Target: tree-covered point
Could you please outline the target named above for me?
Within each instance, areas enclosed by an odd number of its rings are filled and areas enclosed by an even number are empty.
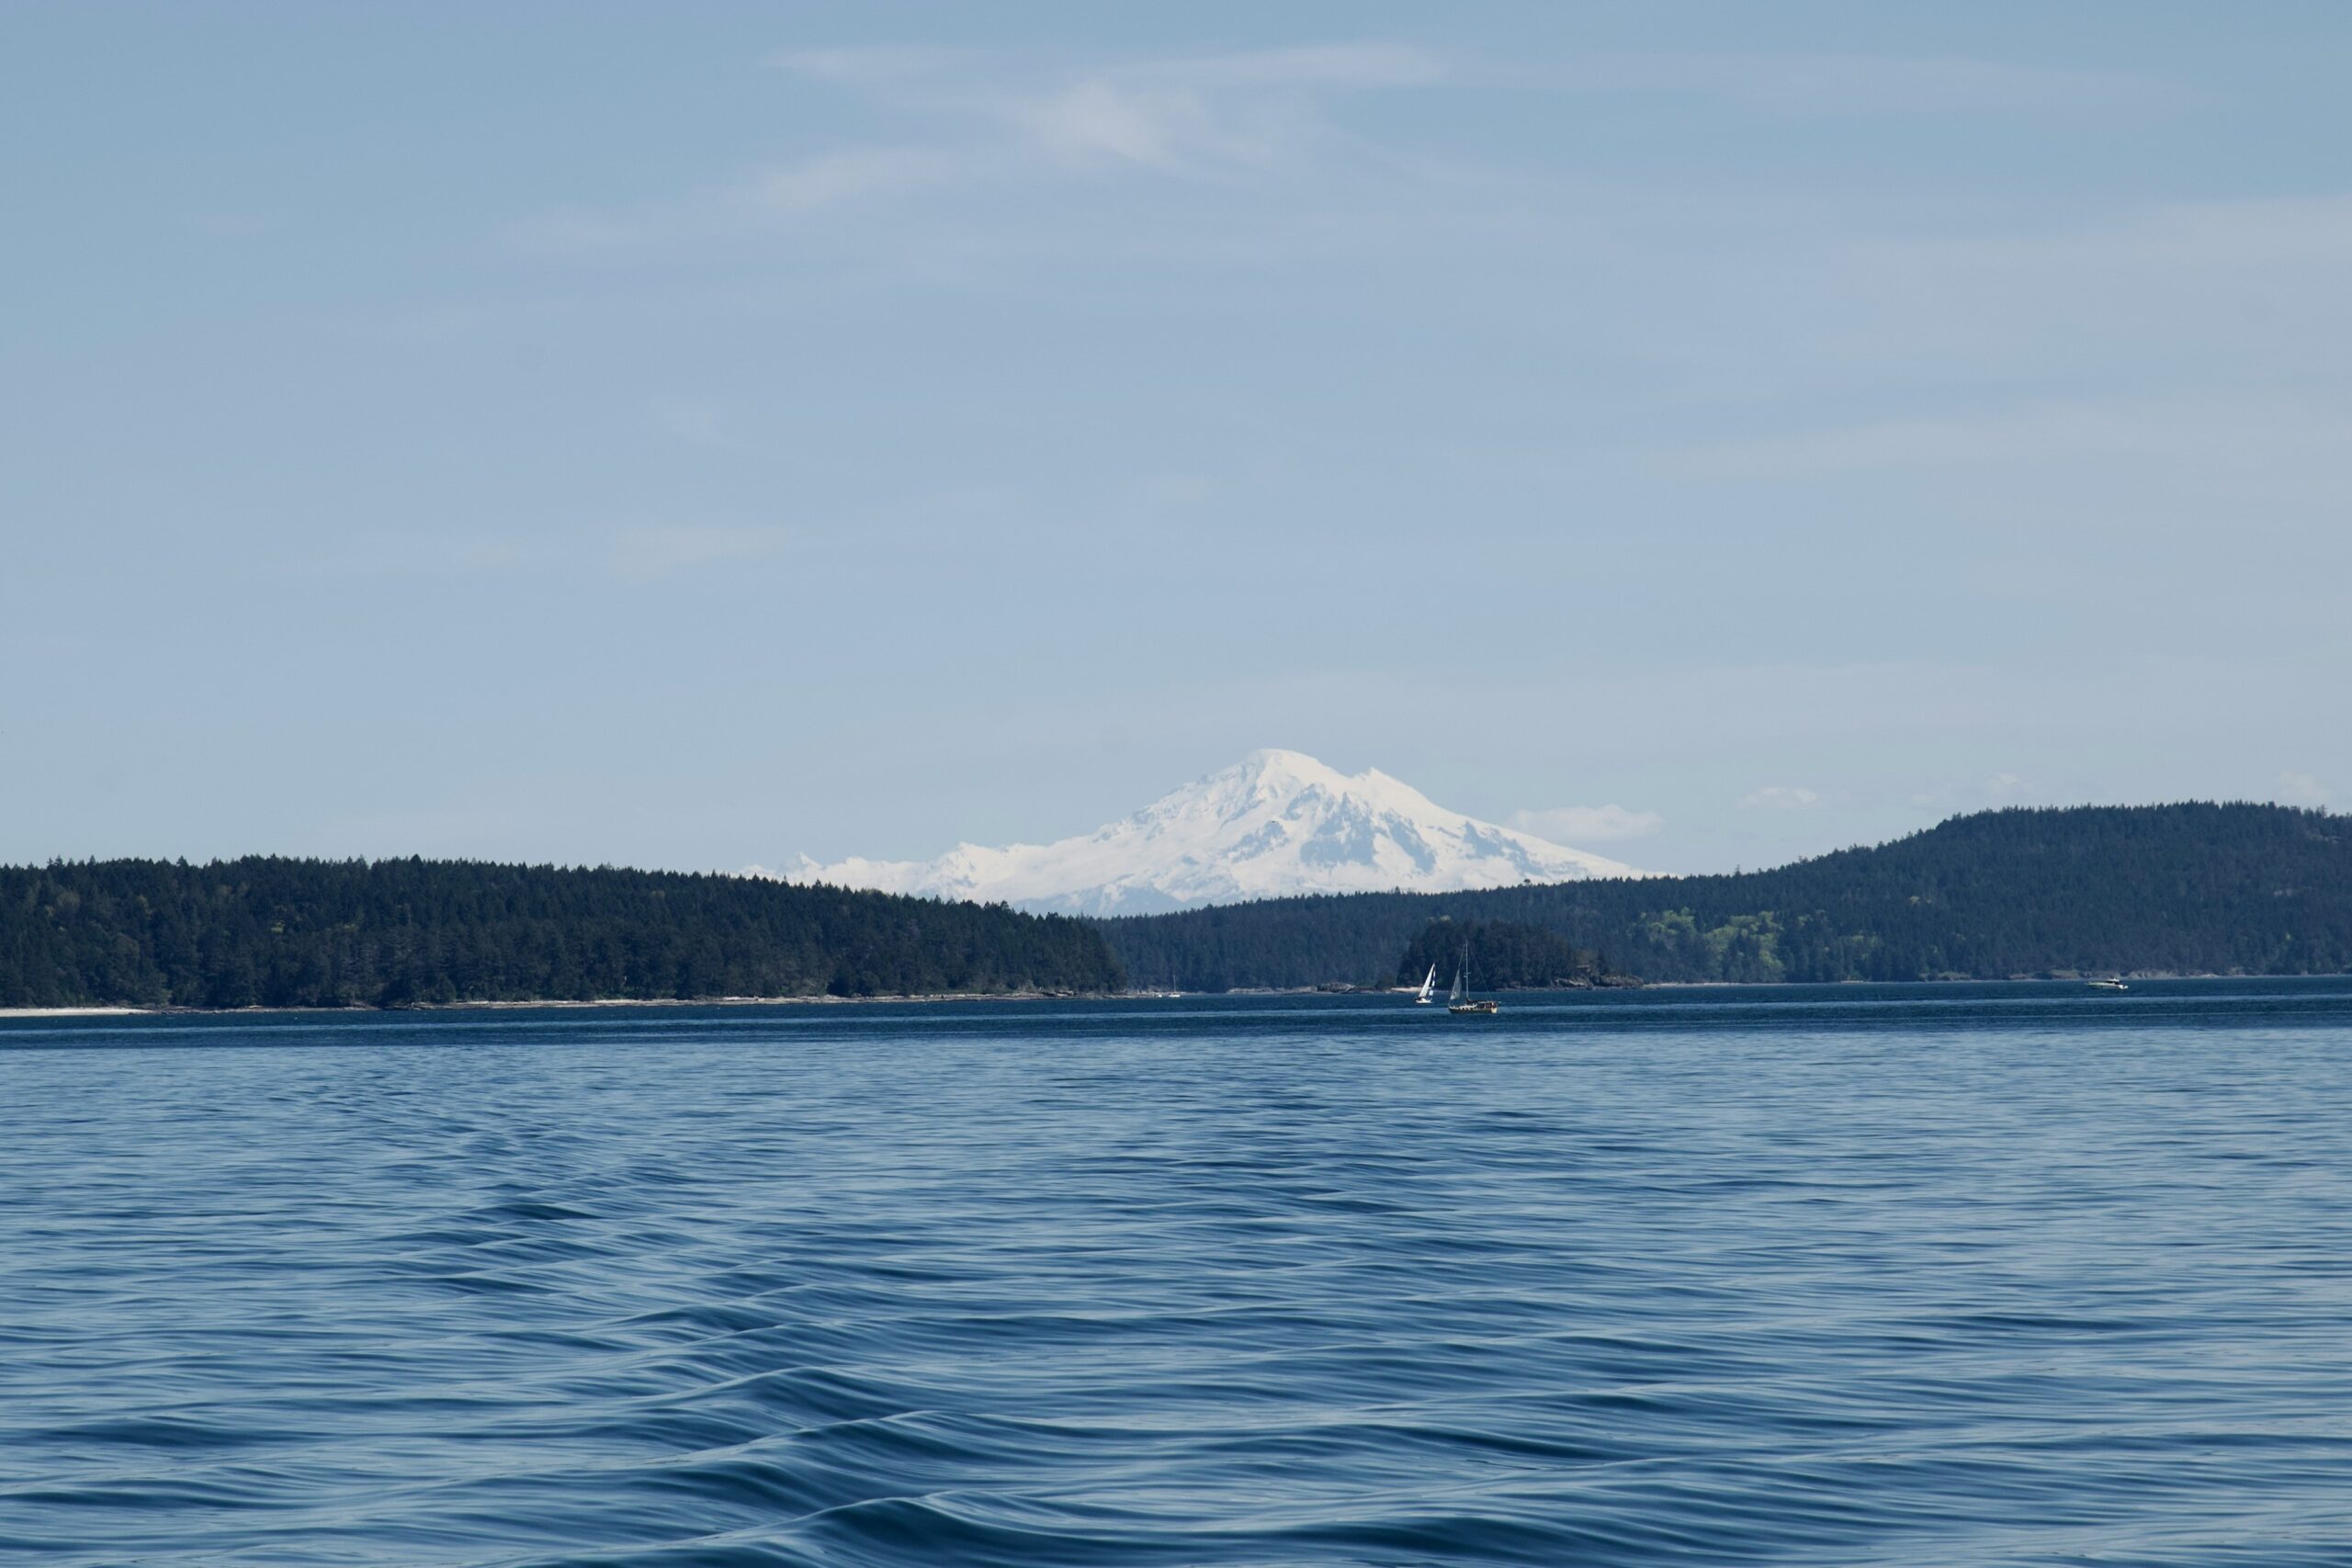
[[[130,860],[0,868],[0,1006],[374,1006],[501,1000],[897,995],[1119,990],[1125,978],[1094,926],[1074,919],[732,876],[411,860],[337,862],[258,857],[203,865]]]
[[[1798,981],[1900,980],[2108,972],[2309,974],[2352,971],[2352,819],[2266,804],[2190,805],[2007,809],[1966,816],[1883,846],[1849,849],[1770,871],[1731,875],[1603,880],[1436,895],[1376,894],[1277,900],[1101,922],[1129,974],[1193,991],[1392,982],[1399,954],[1436,918],[1533,925],[1604,955],[1606,966],[1657,980]]]
[[[1474,990],[1540,989],[1590,986],[1600,976],[1597,953],[1575,947],[1566,938],[1540,927],[1499,921],[1455,920],[1441,918],[1430,922],[1406,950],[1396,969],[1395,984],[1416,987],[1434,969],[1442,987],[1467,961],[1468,987]]]

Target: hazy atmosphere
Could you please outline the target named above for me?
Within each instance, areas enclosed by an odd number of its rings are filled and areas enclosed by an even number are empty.
[[[1450,807],[1659,871],[1728,869],[1900,833],[1985,804],[2237,797],[2343,807],[2352,784],[2342,694],[2351,672],[2352,154],[2342,100],[2352,12],[2337,5],[2217,6],[1468,6],[904,7],[900,6],[443,10],[13,6],[0,13],[0,414],[11,434],[0,475],[0,855],[438,854],[707,868],[1068,836],[1265,746],[1395,774]]]

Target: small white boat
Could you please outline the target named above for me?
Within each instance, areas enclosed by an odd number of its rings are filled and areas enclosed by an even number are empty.
[[[1416,997],[1416,1005],[1430,1005],[1433,1000],[1435,966],[1433,963],[1430,967],[1428,974],[1419,988]]]
[[[2090,980],[2087,984],[2089,988],[2101,991],[2122,992],[2130,989],[2120,976]]]

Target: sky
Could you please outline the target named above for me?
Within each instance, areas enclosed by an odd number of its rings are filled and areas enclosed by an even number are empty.
[[[2352,803],[2352,8],[2338,4],[890,6],[6,6],[0,25],[0,857],[422,854],[707,869],[1066,837],[1266,746],[1400,777],[1444,805],[1658,871],[1752,869],[1996,805],[2212,798]]]

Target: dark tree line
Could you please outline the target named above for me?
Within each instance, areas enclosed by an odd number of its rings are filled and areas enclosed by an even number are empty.
[[[1130,974],[1161,976],[1188,990],[1392,983],[1402,953],[1435,918],[1543,928],[1578,948],[1606,953],[1609,965],[1654,980],[1819,981],[2014,976],[2118,970],[2187,973],[2308,974],[2352,971],[2352,818],[2268,805],[2191,803],[2169,806],[2006,809],[1962,817],[1883,846],[1849,849],[1770,871],[1728,875],[1592,881],[1439,895],[1378,894],[1279,900],[1101,922]]]
[[[716,875],[413,860],[336,862],[257,857],[204,865],[130,860],[0,868],[0,1006],[391,1006],[458,1001],[1119,990],[1125,978],[1095,927],[1076,919],[1023,915],[1003,908]]]
[[[1566,938],[1541,927],[1496,921],[1440,919],[1432,920],[1406,950],[1396,966],[1394,984],[1418,986],[1434,967],[1440,987],[1448,987],[1467,954],[1469,987],[1474,990],[1518,990],[1593,986],[1602,975],[1599,953],[1574,946]]]

